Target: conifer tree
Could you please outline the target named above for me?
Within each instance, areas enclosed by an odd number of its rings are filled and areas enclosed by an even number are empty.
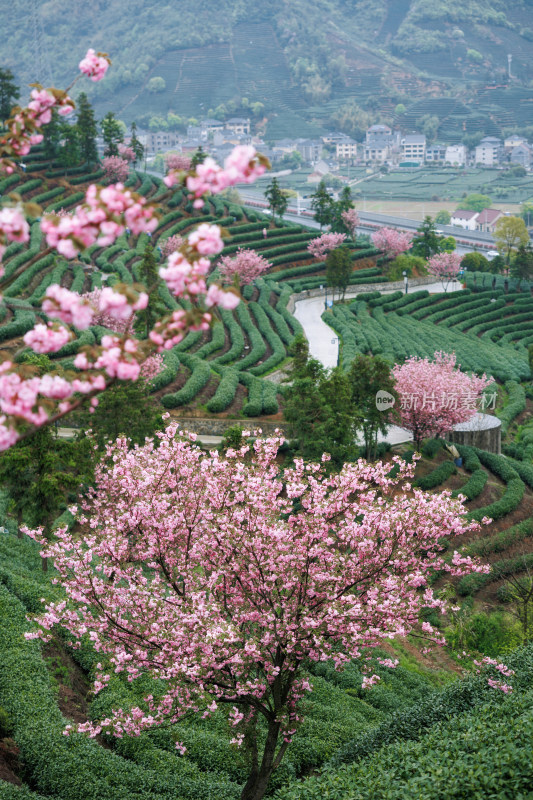
[[[124,137],[121,125],[113,112],[109,111],[105,116],[101,122],[101,128],[105,146],[104,152],[104,156],[115,156],[119,155],[118,147],[119,143],[123,142]]]
[[[280,187],[276,178],[273,178],[264,193],[265,198],[268,200],[274,222],[277,214],[281,220],[288,206],[288,199]]]
[[[97,124],[94,115],[93,109],[85,93],[81,93],[78,98],[77,105],[78,110],[77,117],[77,126],[79,134],[79,142],[81,157],[84,162],[88,164],[92,164],[98,162],[98,156],[96,144],[97,130]]]
[[[131,132],[130,142],[130,146],[135,154],[135,158],[134,165],[135,165],[143,159],[145,148],[137,137],[137,126],[135,122],[132,122],[130,130]]]
[[[324,225],[331,224],[333,201],[326,189],[325,183],[322,179],[318,185],[316,190],[311,196],[311,207],[314,212],[314,220],[319,223],[321,230]]]
[[[141,264],[139,268],[139,278],[145,287],[150,290],[148,303],[145,309],[136,312],[135,323],[135,329],[138,334],[147,336],[157,319],[161,317],[165,312],[164,305],[161,300],[158,293],[159,276],[157,263],[152,245],[148,244],[145,248]]]
[[[7,69],[0,69],[0,121],[5,122],[11,115],[11,108],[20,96],[20,91],[18,87],[14,82],[14,76],[11,70]]]

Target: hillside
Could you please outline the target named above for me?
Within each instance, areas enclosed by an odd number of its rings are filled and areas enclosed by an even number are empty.
[[[101,113],[113,107],[127,122],[134,118],[146,124],[152,116],[166,117],[169,112],[184,119],[218,113],[248,112],[254,102],[257,123],[265,114],[269,122],[266,133],[272,138],[290,134],[311,136],[332,123],[356,135],[373,118],[394,118],[407,128],[419,125],[421,117],[436,116],[441,120],[440,134],[453,141],[466,133],[496,133],[503,127],[523,127],[529,124],[533,73],[533,29],[527,26],[532,6],[530,0],[451,1],[433,0],[294,0],[289,4],[273,0],[258,5],[228,0],[213,5],[206,0],[181,0],[162,5],[133,0],[126,6],[114,0],[89,5],[58,0],[38,4],[33,0],[12,4],[4,16],[4,64],[14,70],[22,85],[36,79],[46,83],[65,84],[88,45],[109,52],[114,62],[109,78],[90,89]],[[506,55],[513,54],[510,80]],[[364,110],[354,112],[353,101]]]

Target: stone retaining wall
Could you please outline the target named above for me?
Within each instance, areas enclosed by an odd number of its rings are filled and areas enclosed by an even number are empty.
[[[385,283],[361,285],[347,288],[346,296],[354,296],[358,294],[376,291],[391,291],[404,290],[404,280]],[[317,288],[303,291],[299,293],[292,294],[288,302],[287,307],[288,311],[292,314],[294,313],[295,303],[302,299],[324,296],[324,289]],[[409,279],[409,290],[421,288],[426,285],[434,284],[437,280],[433,275],[426,277]],[[271,276],[275,279],[275,273]]]
[[[251,430],[260,428],[266,435],[272,435],[277,428],[286,433],[288,427],[286,423],[261,419],[244,418],[240,419],[173,417],[172,422],[178,422],[182,429],[201,435],[222,436],[227,428],[233,427],[238,425],[244,428]]]

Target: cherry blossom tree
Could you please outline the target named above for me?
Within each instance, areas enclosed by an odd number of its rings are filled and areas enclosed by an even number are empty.
[[[176,234],[163,240],[160,244],[161,253],[163,258],[167,258],[173,253],[177,251],[182,247],[184,243],[184,239],[178,234]]]
[[[341,212],[341,218],[343,223],[352,239],[355,241],[356,237],[356,232],[357,228],[360,224],[360,220],[359,216],[357,212],[353,207]]]
[[[431,436],[441,436],[452,430],[456,424],[468,421],[475,415],[483,392],[493,381],[485,375],[480,377],[462,372],[456,362],[455,354],[436,352],[433,361],[416,357],[409,358],[401,365],[394,365],[393,374],[396,381],[395,389],[399,396],[400,405],[397,411],[401,425],[413,433],[415,444],[419,449],[422,439]]]
[[[103,159],[102,165],[104,170],[106,180],[112,183],[117,182],[123,183],[127,178],[129,174],[129,161],[120,156],[108,156]]]
[[[221,252],[223,244],[219,226],[203,224],[194,230],[160,270],[160,276],[174,295],[187,301],[184,306],[157,321],[146,340],[139,341],[129,332],[104,336],[99,345],[81,349],[74,362],[77,369],[84,372],[27,377],[29,372],[7,358],[0,365],[0,450],[6,449],[41,426],[52,423],[79,406],[87,397],[96,402],[95,395],[104,390],[115,380],[137,380],[143,362],[150,356],[173,347],[191,330],[207,330],[212,323],[214,307],[234,308],[239,301],[237,295],[213,283],[207,288],[206,277],[210,267],[209,257]],[[56,251],[69,260],[92,245],[109,246],[127,229],[134,235],[153,232],[159,222],[154,206],[119,182],[105,187],[90,185],[86,191],[85,200],[67,215],[43,214],[39,206],[9,197],[0,208],[0,260],[9,242],[29,242],[29,226],[25,216],[41,217],[40,225],[47,246],[42,255]],[[19,167],[17,161],[43,139],[40,128],[51,121],[53,109],[63,115],[71,113],[75,105],[68,92],[78,78],[85,75],[95,82],[103,78],[110,62],[108,56],[90,49],[79,65],[80,75],[65,91],[34,85],[28,107],[14,107],[0,137],[0,169],[10,174]],[[269,162],[250,146],[239,146],[229,155],[222,166],[209,157],[189,171],[171,169],[164,180],[167,187],[181,186],[197,208],[203,204],[206,193],[219,193],[239,183],[251,183],[266,170]],[[40,353],[56,352],[74,335],[68,326],[73,325],[82,330],[90,327],[95,311],[90,302],[71,291],[54,284],[47,289],[43,309],[52,321],[38,324],[24,336],[24,343]],[[123,320],[146,307],[148,296],[143,287],[117,284],[112,289],[104,290],[105,308],[116,319]],[[3,270],[0,264],[0,288],[8,286],[26,269],[25,264],[1,281]]]
[[[442,559],[442,539],[478,529],[477,523],[466,523],[462,504],[447,493],[431,495],[401,484],[412,476],[414,467],[395,457],[398,475],[390,478],[391,464],[348,463],[339,474],[328,475],[321,464],[309,465],[299,459],[282,473],[275,457],[283,438],[257,439],[251,454],[248,445],[221,458],[217,451],[203,452],[172,424],[159,436],[159,447],[152,440],[131,452],[124,438],[107,447],[105,464],[97,468],[95,488],[84,505],[76,534],[59,529],[56,542],[48,543],[38,531],[31,532],[54,562],[66,599],[48,605],[39,619],[41,630],[26,637],[40,636],[58,624],[67,629],[76,645],[88,631],[101,660],[96,669],[95,693],[106,687],[112,673],[124,672],[132,681],[146,672],[158,680],[157,698],[149,693],[139,707],[115,709],[107,719],[75,726],[94,737],[103,731],[116,735],[137,735],[151,726],[172,723],[191,711],[207,716],[219,707],[226,708],[234,744],[249,743],[252,767],[241,800],[261,800],[292,739],[302,714],[301,700],[311,688],[307,666],[331,658],[339,670],[364,649],[415,630],[435,643],[443,640],[427,621],[418,625],[422,606],[444,612],[446,603],[435,596],[427,581],[437,568],[454,575],[489,570],[456,553],[450,561]],[[368,674],[362,684],[368,688],[380,678]],[[267,736],[259,735],[258,719],[263,718]]]
[[[252,249],[245,249],[239,247],[234,257],[226,256],[221,258],[218,265],[219,271],[221,275],[226,282],[234,282],[238,285],[245,285],[250,283],[272,267],[269,261]]]
[[[461,268],[462,256],[454,252],[450,253],[446,252],[442,252],[434,255],[428,260],[427,265],[429,272],[440,280],[443,286],[445,293],[449,285],[452,280],[456,280]]]
[[[132,147],[123,143],[118,143],[118,153],[121,158],[129,163],[132,163],[136,161],[136,155]]]
[[[340,247],[344,242],[346,238],[346,235],[342,233],[325,233],[320,236],[312,240],[308,245],[307,249],[315,258],[322,259],[330,252]]]
[[[411,233],[401,231],[391,228],[381,228],[371,235],[372,242],[376,248],[383,251],[386,258],[392,259],[411,248],[413,236]]]
[[[191,169],[192,158],[186,154],[167,153],[164,158],[167,172],[174,170],[183,171],[187,171]]]

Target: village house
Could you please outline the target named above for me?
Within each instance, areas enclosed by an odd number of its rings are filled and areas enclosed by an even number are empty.
[[[349,137],[336,142],[336,156],[339,161],[352,160],[357,157],[357,142]]]
[[[500,138],[488,136],[483,138],[475,150],[475,163],[478,164],[489,167],[496,167],[501,163],[503,155],[503,144]]]
[[[421,163],[425,160],[426,148],[426,137],[422,134],[407,134],[400,141],[402,159],[405,161]]]
[[[446,146],[445,163],[456,166],[464,166],[467,161],[467,149],[465,145],[461,144]]]
[[[458,209],[451,214],[450,224],[455,227],[460,227],[466,230],[475,231],[476,229],[476,222],[479,214],[480,213],[472,210]]]
[[[445,159],[446,149],[445,145],[436,144],[431,145],[427,145],[425,158],[426,162],[435,163],[443,163]]]
[[[476,221],[476,230],[492,234],[499,220],[505,216],[503,212],[499,210],[489,208],[480,212]]]
[[[376,124],[367,129],[364,148],[364,161],[373,161],[379,163],[383,163],[392,157],[393,152],[399,148],[399,133],[395,131],[393,132],[391,128],[385,125],[380,125]]]
[[[245,134],[249,135],[251,131],[250,122],[251,124],[250,118],[234,117],[227,120],[225,124],[226,128],[232,131],[236,134],[245,135]]]

